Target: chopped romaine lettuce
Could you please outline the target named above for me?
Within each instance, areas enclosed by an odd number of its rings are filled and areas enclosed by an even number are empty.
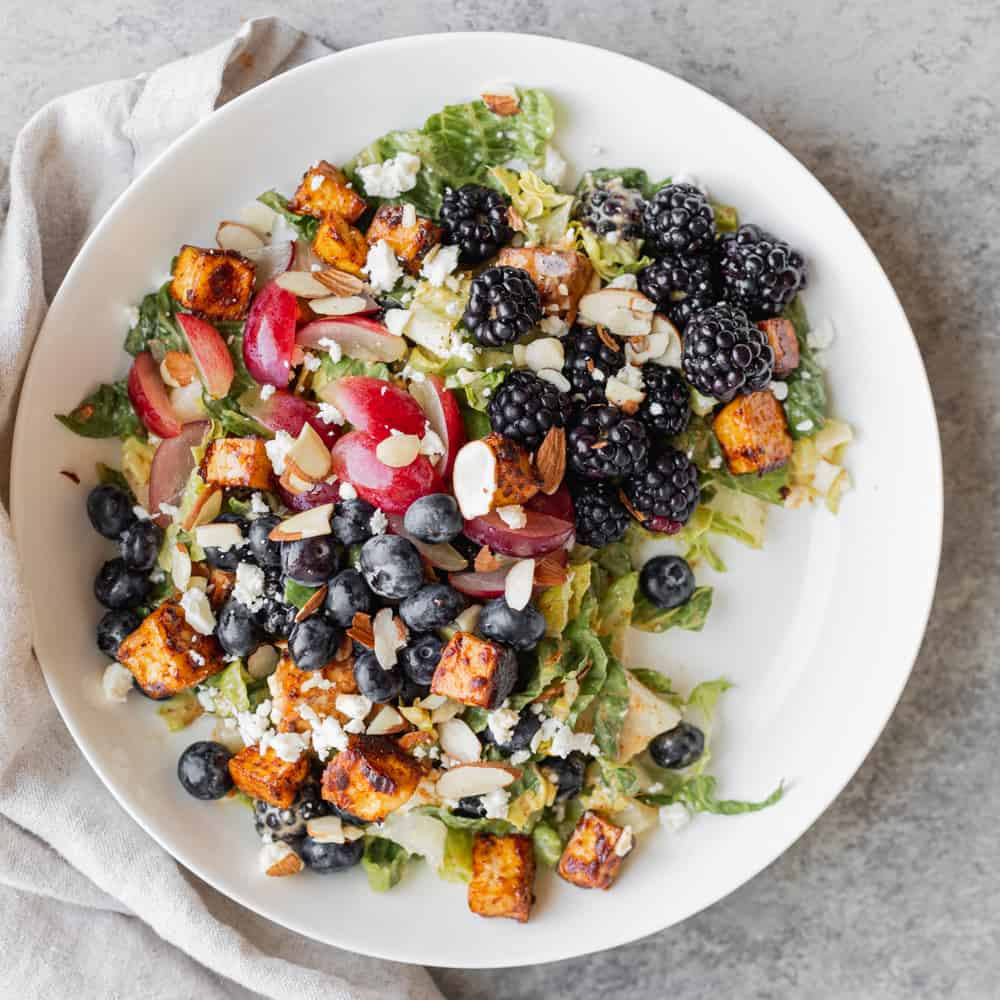
[[[192,690],[185,690],[173,696],[165,701],[158,707],[157,712],[164,721],[171,732],[183,730],[203,714],[203,708]]]
[[[660,608],[654,605],[641,593],[637,597],[632,617],[632,626],[641,630],[660,633],[672,627],[677,627],[691,631],[700,631],[704,625],[712,605],[713,588],[703,586],[696,588],[691,597],[685,604],[669,610]]]
[[[223,670],[204,681],[205,686],[216,689],[223,700],[227,710],[231,706],[233,711],[248,711],[250,707],[250,700],[248,690],[248,682],[252,682],[252,678],[246,671],[241,660],[237,659],[229,663]]]
[[[606,280],[611,280],[624,274],[637,273],[652,262],[651,258],[641,254],[641,240],[623,240],[612,242],[600,237],[589,228],[578,223],[573,223],[571,227],[579,246],[586,255],[597,273]]]
[[[671,681],[667,676],[659,671],[647,668],[631,668],[630,673],[644,686],[657,694],[670,695],[674,694]]]
[[[393,841],[380,837],[366,837],[361,864],[367,876],[370,887],[374,890],[380,892],[388,891],[399,882],[403,874],[408,856],[403,847]]]
[[[305,585],[296,582],[286,577],[283,598],[286,603],[291,604],[299,609],[303,608],[318,588]]]
[[[72,432],[84,437],[97,438],[118,437],[122,439],[145,434],[145,430],[135,411],[129,398],[126,380],[121,380],[113,383],[101,385],[68,414],[56,415],[56,419]]]
[[[302,238],[311,242],[314,238],[319,227],[320,220],[312,216],[295,213],[288,208],[289,200],[273,189],[260,195],[257,200],[287,220],[298,232]]]
[[[468,883],[472,876],[472,858],[474,835],[472,830],[448,827],[445,843],[444,859],[439,869],[440,875],[447,880]]]
[[[563,844],[555,827],[546,822],[539,822],[533,827],[532,834],[533,845],[536,861],[549,867],[555,867],[559,862],[563,848]]]
[[[661,806],[682,803],[695,813],[704,812],[725,815],[735,815],[760,811],[777,803],[784,794],[784,785],[780,784],[762,801],[719,800],[716,793],[717,779],[710,775],[699,775],[691,778],[674,781],[675,787],[671,790],[651,794],[643,793],[638,796],[639,801],[649,806]]]
[[[545,777],[534,763],[529,762],[522,766],[522,775],[507,790],[510,797],[508,807],[507,822],[519,831],[529,831],[544,809],[553,803],[556,792],[556,786]]]
[[[644,169],[631,167],[623,168],[600,168],[588,171],[583,176],[577,189],[578,194],[595,184],[620,179],[624,186],[640,192],[644,198],[650,198],[658,190],[669,182],[669,178],[656,182],[652,181]]]
[[[596,709],[594,715],[594,733],[595,741],[605,757],[612,759],[618,758],[621,734],[629,704],[629,695],[627,678],[623,667],[615,658],[609,658],[607,668],[607,676],[596,702]]]
[[[544,638],[538,646],[534,662],[526,682],[520,691],[509,698],[509,707],[517,711],[534,701],[547,688],[565,675],[563,659],[564,645],[559,639]]]
[[[169,350],[185,352],[188,350],[186,341],[175,319],[177,305],[170,293],[170,280],[161,286],[157,291],[147,294],[140,303],[137,322],[130,330],[125,339],[124,348],[129,354],[135,356],[145,350],[152,350],[159,360]]]
[[[793,438],[812,436],[823,428],[827,416],[828,400],[824,374],[808,341],[809,325],[805,307],[800,296],[797,296],[784,311],[784,317],[792,322],[798,339],[800,356],[799,365],[786,379],[788,394],[784,402],[790,432]]]
[[[525,239],[533,243],[552,246],[566,243],[572,205],[574,200],[572,195],[562,193],[532,171],[517,172],[503,167],[495,167],[489,173],[502,190],[510,197],[513,208],[524,225],[523,232]]]

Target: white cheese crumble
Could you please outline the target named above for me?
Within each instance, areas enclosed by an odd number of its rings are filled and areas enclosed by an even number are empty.
[[[265,449],[275,474],[281,476],[285,471],[285,463],[287,455],[295,443],[295,439],[286,431],[279,430],[273,439],[265,442]]]
[[[340,343],[327,337],[319,338],[318,346],[326,350],[333,362],[338,362],[342,359],[343,353]]]
[[[373,535],[385,534],[389,524],[388,519],[384,512],[380,509],[376,508],[369,521],[369,526]]]
[[[659,808],[659,814],[660,824],[670,832],[675,833],[687,826],[691,819],[691,815],[687,808],[681,803],[675,803]]]
[[[188,651],[187,655],[190,661],[197,666],[204,666],[206,661],[204,657],[194,649]]]
[[[205,592],[199,589],[192,588],[185,591],[180,600],[181,607],[184,612],[186,622],[196,631],[204,635],[213,634],[216,624],[216,619]]]
[[[262,605],[266,583],[264,571],[260,567],[248,562],[240,562],[236,568],[235,579],[232,595],[237,601],[245,605],[251,610],[256,610]]]
[[[649,407],[649,411],[650,415],[655,416],[663,415],[662,414],[664,411],[662,404],[654,401]]]
[[[361,734],[365,732],[366,726],[364,719],[350,719],[343,727],[345,732],[351,734]]]
[[[331,750],[343,750],[347,748],[348,742],[348,737],[343,728],[335,717],[331,716],[312,724],[312,740],[313,748],[322,762],[326,760]]]
[[[349,500],[356,499],[358,495],[356,488],[349,482],[341,482],[338,491],[339,495],[342,500]]]
[[[541,320],[538,327],[546,334],[553,337],[561,338],[565,336],[569,328],[565,321],[560,317],[556,315],[548,315]]]
[[[334,687],[334,683],[323,677],[319,671],[313,671],[309,677],[301,684],[300,691],[305,692],[315,689],[318,690],[328,690]]]
[[[458,265],[459,249],[457,245],[439,245],[423,260],[420,274],[434,287],[442,287],[449,275],[453,273]]]
[[[259,743],[259,750],[262,755],[266,753],[268,749],[272,749],[277,757],[289,763],[296,763],[309,745],[308,738],[297,733],[275,733],[269,732],[264,734]]]
[[[270,398],[276,390],[275,386],[270,384],[265,384],[260,387],[259,393],[261,400],[266,400]]]
[[[504,744],[508,743],[519,720],[519,714],[511,709],[502,707],[489,713],[487,720],[487,725],[497,744]]]
[[[363,271],[368,275],[370,284],[377,291],[391,291],[403,273],[393,250],[384,239],[380,239],[369,250]]]
[[[310,180],[310,191],[316,191],[323,185],[324,177],[321,173],[315,173]]]
[[[265,736],[269,729],[269,717],[272,706],[271,701],[264,699],[254,712],[238,712],[236,718],[237,725],[241,739],[246,746],[258,745]]]
[[[768,386],[768,388],[777,400],[782,401],[788,397],[789,390],[787,384],[781,381],[772,381]]]
[[[810,419],[805,419],[795,425],[796,430],[802,433],[807,433],[814,428],[814,422]]]
[[[716,455],[712,457],[708,460],[708,464],[709,468],[714,469],[722,468],[723,460],[721,456]]]
[[[440,436],[428,426],[425,429],[425,433],[420,442],[420,454],[421,454],[433,460],[436,457],[444,455],[446,451],[444,444]]]
[[[614,851],[615,855],[619,857],[625,857],[631,850],[634,843],[634,839],[631,826],[626,825],[623,829],[616,843]]]
[[[321,367],[322,361],[317,355],[307,352],[304,355],[304,359],[303,364],[306,369],[311,372],[317,371]]]
[[[510,760],[511,764],[515,765],[519,765],[528,761],[531,756],[531,752],[528,750],[520,750],[511,755]]]
[[[402,336],[412,314],[411,310],[407,309],[388,309],[384,315],[383,322],[386,328],[393,334],[397,336]]]
[[[258,858],[261,872],[267,874],[274,866],[279,864],[295,852],[285,841],[272,841],[261,846]]]
[[[102,677],[102,688],[104,696],[108,701],[116,703],[124,703],[133,686],[133,676],[131,672],[119,663],[113,662],[106,667]]]
[[[509,506],[499,507],[496,511],[501,520],[513,530],[518,530],[522,529],[526,526],[527,520],[526,514],[522,505],[507,505]]]
[[[411,204],[407,203],[403,207],[401,222],[404,227],[409,228],[415,227],[417,223],[417,215],[415,207]]]
[[[500,788],[483,795],[481,801],[485,810],[485,818],[490,819],[506,819],[508,814],[509,794],[506,789]]]
[[[328,425],[334,424],[339,426],[345,424],[345,417],[337,407],[332,404],[325,402],[320,402],[318,412],[319,419],[324,423]]]
[[[372,701],[362,694],[339,694],[336,698],[335,704],[338,711],[352,719],[365,719],[372,707]]]
[[[545,719],[532,739],[530,746],[532,752],[536,754],[543,743],[550,742],[549,755],[565,758],[574,750],[578,750],[585,754],[595,755],[599,752],[592,733],[575,733],[559,719],[551,717]]]
[[[361,178],[366,194],[373,197],[394,198],[416,186],[417,177],[421,164],[420,157],[406,152],[400,152],[395,156],[380,163],[371,164],[358,168],[357,172]]]
[[[251,497],[251,512],[255,514],[266,514],[270,513],[270,508],[267,502],[261,493],[255,491]]]

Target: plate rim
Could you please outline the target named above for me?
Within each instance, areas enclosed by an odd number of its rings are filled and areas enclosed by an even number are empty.
[[[752,119],[713,94],[670,71],[610,49],[539,33],[465,31],[412,34],[379,40],[331,52],[264,81],[204,117],[165,147],[115,199],[76,253],[51,302],[32,348],[20,390],[12,440],[11,471],[22,463],[22,412],[33,383],[39,349],[49,335],[49,316],[76,275],[90,247],[151,183],[163,161],[205,131],[216,127],[218,122],[290,77],[309,75],[337,60],[363,57],[365,53],[412,46],[426,42],[453,45],[472,38],[505,44],[542,43],[583,53],[599,53],[641,72],[667,77],[674,85],[689,89],[748,124],[762,141],[812,183],[833,210],[854,230],[886,292],[907,337],[902,339],[915,354],[920,378],[908,386],[920,394],[929,410],[934,442],[925,442],[929,479],[923,500],[933,502],[925,514],[929,523],[925,543],[929,545],[927,585],[921,605],[910,616],[917,627],[901,662],[908,662],[876,728],[844,767],[844,779],[818,797],[823,803],[798,819],[783,839],[783,845],[749,870],[738,883],[704,901],[676,920],[638,919],[616,931],[608,930],[608,943],[597,949],[581,950],[555,942],[544,958],[533,958],[532,965],[597,954],[675,926],[714,905],[748,883],[793,847],[839,797],[877,744],[904,691],[924,641],[936,591],[942,547],[944,503],[940,431],[930,383],[918,343],[895,288],[861,230],[823,183],[786,147]],[[312,940],[379,959],[417,965],[426,965],[426,959],[372,946],[345,945],[292,918],[276,917],[245,897],[241,886],[227,887],[205,866],[191,859],[184,847],[167,846],[171,838],[158,835],[123,796],[79,735],[70,709],[56,692],[42,659],[36,656],[52,700],[81,753],[120,806],[168,854],[218,892],[260,916]],[[476,961],[435,961],[435,966],[449,968],[503,968],[521,964],[492,958],[489,950]],[[10,514],[15,545],[18,537],[18,511],[22,506],[16,477],[12,475]],[[29,593],[33,635],[40,625]]]

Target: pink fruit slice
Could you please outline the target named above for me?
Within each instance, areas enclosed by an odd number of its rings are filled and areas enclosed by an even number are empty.
[[[509,567],[504,568],[487,573],[466,572],[449,574],[449,581],[452,587],[469,597],[487,600],[502,596],[505,592],[505,583]]]
[[[330,503],[337,503],[340,499],[339,482],[331,483],[319,483],[306,493],[295,494],[285,488],[279,483],[277,487],[278,492],[286,506],[293,510],[300,511]]]
[[[338,344],[346,356],[362,361],[387,363],[399,360],[406,354],[406,342],[402,337],[391,333],[386,327],[376,321],[360,314],[315,320],[298,330],[297,339],[300,346],[306,348],[323,348],[321,341],[328,340]]]
[[[261,290],[254,299],[246,322],[243,343],[243,355],[248,372],[259,383],[272,385],[281,388],[287,385],[291,374],[291,359],[295,344],[297,301],[294,295],[273,282]]]
[[[409,465],[402,468],[394,468],[384,465],[376,456],[377,440],[361,431],[352,431],[340,438],[332,449],[333,471],[338,479],[351,483],[361,497],[389,514],[403,514],[413,502],[423,496],[444,491],[444,484],[425,456],[420,456]]]
[[[330,448],[340,435],[340,426],[321,420],[319,407],[286,390],[279,389],[273,392],[267,400],[258,398],[247,400],[242,396],[240,401],[247,413],[273,432],[284,431],[296,438],[305,423],[309,423]]]
[[[214,326],[204,320],[189,314],[177,313],[177,320],[184,333],[204,387],[210,396],[220,399],[228,393],[234,377],[234,367],[231,355],[225,342]]]
[[[193,421],[183,425],[178,435],[164,440],[158,446],[151,463],[149,485],[149,508],[155,521],[165,527],[171,518],[160,510],[161,503],[177,505],[196,463],[192,450],[201,444],[211,425],[209,421]]]
[[[571,495],[567,486],[563,482],[553,495],[547,495],[540,492],[524,504],[526,509],[549,515],[562,520],[575,524],[575,511]]]
[[[296,244],[291,241],[281,241],[264,246],[258,250],[245,254],[256,263],[255,283],[258,290],[262,289],[281,274],[292,268],[296,257]]]
[[[393,430],[406,434],[423,436],[427,420],[417,401],[408,393],[384,380],[365,376],[349,376],[324,387],[323,396],[341,411],[348,422],[377,441],[389,437]]]
[[[138,415],[148,430],[162,438],[173,438],[181,432],[181,424],[173,410],[165,385],[161,377],[158,366],[149,352],[142,352],[134,359],[128,378],[128,391],[129,397]]]
[[[517,529],[512,528],[495,512],[465,521],[464,534],[479,545],[488,545],[495,553],[523,558],[541,555],[554,551],[565,545],[574,532],[574,524],[549,515],[527,510],[525,527]]]
[[[435,466],[447,482],[450,478],[452,469],[457,452],[466,442],[467,438],[464,423],[459,406],[452,392],[445,387],[442,379],[435,375],[427,375],[422,382],[413,382],[410,387],[411,394],[417,399],[432,429],[440,436],[447,452],[435,462]]]

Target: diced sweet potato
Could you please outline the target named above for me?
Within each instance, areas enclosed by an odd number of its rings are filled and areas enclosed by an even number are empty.
[[[574,251],[563,251],[541,247],[505,247],[496,259],[498,265],[520,268],[528,272],[539,291],[543,310],[546,315],[558,315],[570,325],[574,322],[579,301],[588,288],[593,271],[592,266],[586,257]]]
[[[472,876],[468,889],[468,904],[471,911],[485,917],[505,917],[524,922],[528,920],[534,898],[533,889],[535,862],[531,837],[521,834],[500,836],[477,833],[473,845]]]
[[[257,438],[217,438],[209,443],[201,468],[202,476],[206,482],[224,487],[241,487],[259,490],[269,490],[272,485],[272,467],[266,451],[265,442]]]
[[[274,716],[278,719],[275,727],[282,732],[307,732],[311,729],[309,720],[302,717],[302,709],[307,706],[321,719],[332,715],[343,723],[348,719],[335,709],[337,694],[357,693],[357,686],[353,671],[353,656],[340,661],[334,661],[317,671],[304,671],[297,668],[288,653],[282,656],[274,673],[269,679],[269,688],[272,698]]]
[[[175,300],[199,316],[216,320],[239,320],[246,315],[254,289],[255,265],[235,251],[200,248],[185,244],[176,259],[170,291]]]
[[[410,799],[423,775],[423,770],[417,761],[398,747],[391,738],[379,736],[351,736],[349,748],[341,752],[329,763],[323,775],[322,796],[338,808],[368,822],[380,822]]]
[[[338,269],[354,274],[359,274],[367,259],[368,245],[363,234],[357,229],[350,225],[344,217],[331,211],[320,224],[313,241],[313,251],[326,263]]]
[[[786,414],[783,407],[769,390],[762,390],[737,397],[721,409],[714,419],[713,428],[722,449],[729,471],[734,474],[763,473],[784,465],[792,455],[793,443],[788,431]]]
[[[259,799],[280,808],[288,808],[293,804],[300,788],[309,776],[309,758],[303,755],[295,762],[288,762],[277,756],[271,747],[262,756],[257,746],[248,746],[232,757],[229,762],[230,774],[237,788],[252,798]]]
[[[517,673],[517,658],[510,649],[466,632],[457,632],[446,645],[432,679],[431,691],[467,705],[485,708],[495,708],[509,695],[516,681]]]
[[[758,321],[756,325],[766,334],[774,355],[774,364],[773,373],[776,378],[783,378],[799,367],[800,359],[800,353],[798,339],[793,325],[789,320],[780,317]]]
[[[619,827],[593,811],[587,811],[580,818],[561,856],[557,870],[562,878],[582,888],[610,889],[625,856],[631,848],[632,837],[630,829]]]
[[[202,635],[190,627],[177,600],[169,599],[153,611],[136,630],[125,638],[119,648],[119,660],[131,672],[144,692],[154,699],[167,698],[193,686],[225,667],[223,652],[214,635]]]
[[[235,583],[235,573],[224,570],[209,567],[207,563],[202,562],[192,565],[192,576],[203,578],[206,582],[206,590],[212,609],[217,612],[225,603],[228,599]]]
[[[335,212],[352,224],[365,212],[366,202],[349,184],[347,177],[337,168],[324,160],[307,170],[289,206],[292,211],[322,219],[331,212]]]
[[[405,225],[406,207],[398,204],[383,204],[377,211],[365,235],[370,246],[382,239],[386,241],[409,272],[415,274],[419,272],[423,259],[432,247],[441,241],[442,230],[430,219],[416,214],[412,225]]]

